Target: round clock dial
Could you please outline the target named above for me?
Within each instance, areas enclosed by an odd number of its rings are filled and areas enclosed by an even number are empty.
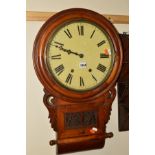
[[[51,76],[60,84],[66,88],[77,91],[83,91],[90,90],[95,88],[104,82],[109,76],[113,67],[114,63],[115,54],[112,42],[110,38],[106,32],[99,26],[88,21],[83,20],[73,21],[62,25],[57,28],[54,33],[51,34],[48,40],[46,50],[45,57],[45,61],[47,65],[47,68]]]

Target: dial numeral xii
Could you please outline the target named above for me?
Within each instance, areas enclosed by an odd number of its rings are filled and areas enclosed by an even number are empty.
[[[78,26],[78,31],[79,35],[83,36],[84,34],[84,26]]]

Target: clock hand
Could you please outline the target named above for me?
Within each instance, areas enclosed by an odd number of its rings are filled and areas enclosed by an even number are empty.
[[[69,49],[70,50],[67,50],[68,55],[69,54],[73,54],[77,55],[81,58],[85,57],[84,56],[84,54],[80,53],[74,52]]]
[[[71,51],[70,49],[66,49],[61,46],[53,45],[54,46],[57,48],[58,48],[63,51],[67,53],[69,54],[67,55],[72,54],[79,56],[81,58],[85,57],[84,56],[84,54]]]

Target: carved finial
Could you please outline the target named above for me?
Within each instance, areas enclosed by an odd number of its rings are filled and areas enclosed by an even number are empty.
[[[111,132],[105,134],[105,138],[112,138],[113,137],[113,133]]]
[[[57,141],[55,140],[50,140],[49,144],[52,146],[57,144]]]

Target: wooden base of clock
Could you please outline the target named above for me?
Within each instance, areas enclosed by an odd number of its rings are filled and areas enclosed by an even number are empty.
[[[110,118],[111,108],[112,103],[116,95],[116,91],[115,88],[112,88],[102,96],[96,98],[96,100],[89,100],[78,103],[71,101],[64,100],[61,98],[56,98],[51,95],[48,91],[44,90],[45,93],[44,98],[44,103],[47,108],[49,112],[49,115],[51,126],[57,133],[57,138],[56,140],[52,140],[50,141],[50,145],[52,145],[56,144],[58,153],[59,154],[74,152],[78,151],[95,149],[104,147],[105,142],[105,138],[109,138],[113,136],[113,134],[111,133],[106,133],[106,124]]]

